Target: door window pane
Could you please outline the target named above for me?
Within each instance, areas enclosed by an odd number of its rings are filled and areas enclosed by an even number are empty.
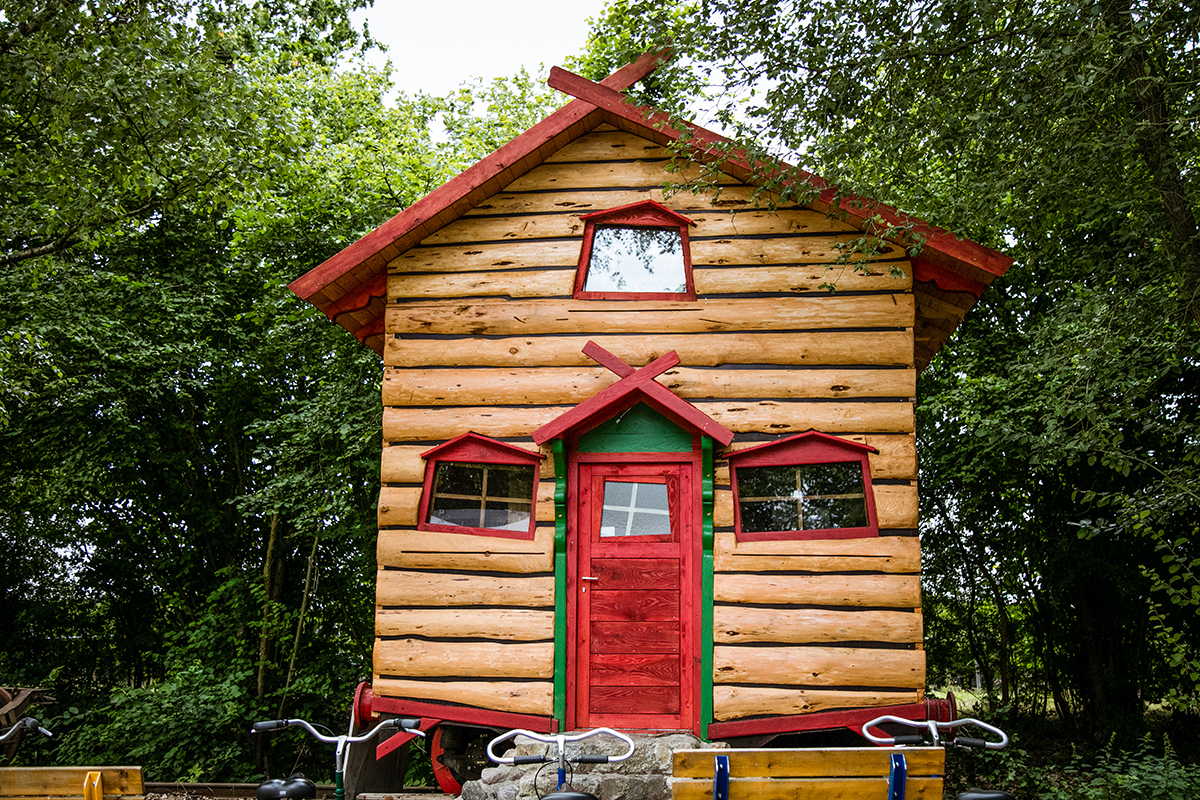
[[[667,485],[663,483],[645,483],[605,480],[600,537],[639,536],[669,536],[671,532]]]

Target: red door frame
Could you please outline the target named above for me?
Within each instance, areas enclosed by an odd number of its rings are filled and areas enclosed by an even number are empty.
[[[681,453],[571,453],[568,461],[567,548],[567,631],[566,728],[570,730],[588,726],[588,715],[579,702],[588,687],[580,685],[581,653],[587,649],[586,633],[579,625],[581,584],[580,577],[581,550],[580,539],[585,527],[581,522],[580,510],[586,494],[581,483],[581,466],[594,464],[612,467],[646,465],[679,467],[679,517],[680,603],[680,716],[652,720],[650,715],[605,716],[603,724],[631,729],[686,730],[700,734],[701,657],[700,650],[701,597],[700,574],[702,552],[701,457],[697,450]]]

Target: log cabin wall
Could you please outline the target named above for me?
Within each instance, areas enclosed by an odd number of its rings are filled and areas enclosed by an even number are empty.
[[[662,196],[671,154],[647,140],[605,125],[571,143],[495,195],[389,263],[385,360],[375,695],[457,703],[524,714],[551,715],[554,683],[553,458],[542,462],[533,541],[418,531],[416,525],[425,465],[419,454],[469,430],[535,451],[531,433],[618,379],[580,352],[589,339],[630,364],[640,365],[674,349],[682,362],[657,380],[737,435],[731,450],[812,429],[872,445],[870,464],[881,535],[877,538],[737,543],[729,468],[718,456],[715,485],[713,717],[720,721],[919,701],[924,687],[913,399],[915,394],[913,273],[902,248],[890,245],[860,272],[834,265],[841,245],[859,237],[857,229],[804,208],[756,209],[749,187],[728,176],[717,193]],[[572,300],[585,214],[651,198],[689,217],[696,302]],[[897,263],[906,271],[903,280],[887,275]]]

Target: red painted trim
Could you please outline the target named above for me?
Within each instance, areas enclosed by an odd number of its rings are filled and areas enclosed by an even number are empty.
[[[564,435],[573,428],[579,427],[608,411],[614,411],[634,393],[640,393],[654,406],[725,445],[732,441],[733,433],[652,379],[679,363],[676,351],[670,351],[644,367],[627,373],[618,381],[534,432],[533,439],[537,445]],[[610,364],[620,360],[590,341],[582,351],[591,357],[597,352],[606,354],[600,363],[617,372]]]
[[[552,733],[557,729],[556,720],[550,717],[495,711],[471,707],[445,705],[441,703],[380,696],[374,696],[373,707],[378,712],[410,717],[431,718],[440,721],[503,729],[524,728],[538,732]]]
[[[429,750],[429,760],[435,781],[444,794],[457,796],[461,793],[462,787],[449,768],[442,763],[442,757],[445,751],[442,744],[442,740],[445,730],[444,726],[438,726],[430,737]]]
[[[385,319],[381,312],[380,315],[374,318],[356,331],[352,331],[358,340],[365,343],[367,339],[373,336],[382,336],[385,331]],[[382,345],[379,350],[382,355]]]
[[[511,461],[490,460],[486,463],[535,464],[546,457],[542,453],[531,451],[472,432],[467,432],[420,454],[421,459],[436,457],[440,460],[455,460],[460,458],[477,459],[486,454],[490,458],[503,458],[505,451],[513,457]]]
[[[415,734],[405,731],[401,731],[377,745],[376,750],[376,760],[380,760],[403,745],[414,739],[418,738]],[[417,729],[426,733],[438,724],[441,720],[422,717]]]
[[[852,451],[855,456],[863,452],[878,453],[877,449],[867,444],[845,439],[814,430],[810,430],[776,441],[768,442],[725,454],[725,459],[732,462],[739,462],[746,459],[746,465],[765,465],[785,463],[768,454],[774,451],[791,450],[802,444],[807,448],[823,447],[819,452]]]
[[[704,155],[716,147],[720,153],[732,143],[728,139],[691,123],[681,123],[682,130],[675,127],[669,115],[646,108],[632,105],[623,94],[557,67],[552,67],[548,82],[551,87],[590,103],[632,124],[648,130],[653,135],[676,141],[685,136],[696,157],[710,162],[713,157]],[[914,234],[925,237],[924,247],[957,261],[998,276],[1004,274],[1011,265],[1012,258],[966,239],[959,239],[951,233],[912,217],[901,215],[893,209],[870,199],[852,196],[842,198],[837,208],[854,218],[865,231],[871,228],[870,218],[877,215],[889,224],[905,225],[915,222]],[[756,176],[795,169],[782,161],[749,163],[742,151],[733,150],[729,157],[722,160],[723,167],[744,180]],[[821,200],[827,204],[833,204],[838,190],[818,176],[797,169],[797,182],[807,184],[822,191]]]
[[[385,269],[369,281],[357,287],[335,302],[321,310],[332,320],[341,314],[364,310],[368,307],[373,297],[383,298],[386,302],[387,280],[387,274]]]
[[[433,495],[433,485],[437,464],[444,462],[533,466],[545,457],[541,454],[498,441],[469,431],[420,455],[427,460],[416,526],[420,530],[530,541],[535,538],[538,475],[535,469],[528,528],[521,531],[446,525],[428,522],[430,505]]]
[[[730,465],[736,537],[738,541],[770,541],[844,539],[878,537],[879,531],[868,454],[877,451],[874,447],[836,437],[816,431],[807,431],[788,438],[730,453],[726,457]],[[780,466],[784,467],[857,461],[861,468],[868,525],[859,527],[786,531],[743,531],[742,526],[738,473],[739,468]]]
[[[913,720],[923,720],[927,718],[927,703],[910,704],[859,709],[819,712],[803,715],[764,718],[710,723],[708,729],[709,739],[723,739],[770,734],[778,734],[846,727],[860,732],[863,724],[879,716],[890,715]]]
[[[589,340],[582,350],[584,354],[620,377],[624,378],[636,372],[636,368],[631,366],[593,341]]]
[[[696,225],[695,221],[656,202],[648,199],[604,210],[593,212],[580,216],[581,220],[603,224],[654,227],[674,227],[684,225]]]
[[[951,292],[968,292],[978,300],[988,287],[984,284],[948,270],[922,258],[917,258],[912,260],[914,271],[913,280],[920,282],[932,282],[941,290]]]
[[[595,111],[595,106],[585,101],[572,101],[420,200],[289,285],[294,293],[306,300],[337,281],[341,277],[377,255],[402,237],[414,231],[506,170],[517,165],[535,151]],[[631,87],[654,70],[666,51],[645,54],[634,62],[619,69],[599,84],[618,91]]]

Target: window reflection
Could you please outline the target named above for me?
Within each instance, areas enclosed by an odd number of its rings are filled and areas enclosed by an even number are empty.
[[[742,532],[761,532],[815,530],[862,527],[869,525],[861,464],[857,462],[771,467],[742,467],[737,470],[739,507]]]
[[[661,483],[642,483],[618,481],[605,481],[600,537],[665,535],[671,534],[667,485]]]
[[[499,530],[522,531],[529,529],[535,476],[535,467],[519,466],[438,462],[436,469],[428,521],[433,524]]]
[[[687,291],[686,274],[681,236],[679,230],[642,227],[597,226],[594,232],[588,269],[583,290],[587,292],[666,293],[683,293]]]

